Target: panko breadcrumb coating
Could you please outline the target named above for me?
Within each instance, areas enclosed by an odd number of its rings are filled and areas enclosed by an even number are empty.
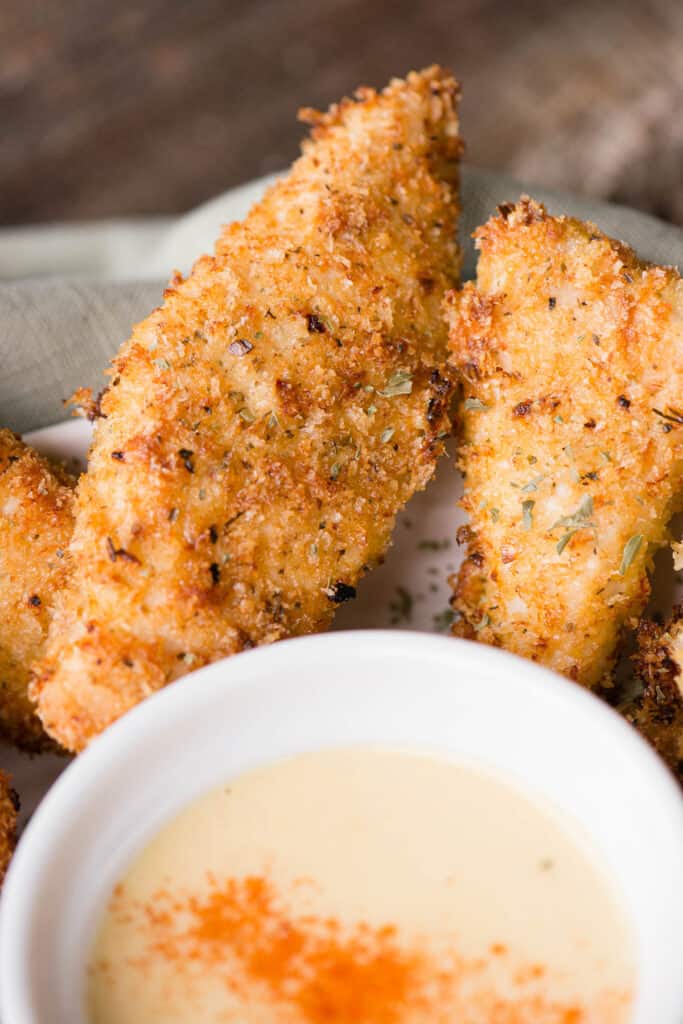
[[[549,216],[543,207],[525,197],[515,206],[507,205],[475,234],[480,252],[477,280],[449,298],[452,361],[463,382],[461,468],[465,475],[465,507],[471,522],[458,538],[468,544],[466,558],[454,584],[455,632],[525,655],[589,686],[599,683],[609,670],[620,632],[627,619],[641,613],[649,592],[648,573],[654,551],[667,540],[667,524],[681,495],[683,460],[683,285],[675,270],[642,264],[629,248],[604,236],[596,227],[570,218]]]
[[[626,713],[628,718],[651,743],[683,784],[683,604],[674,609],[671,621],[664,628],[651,621],[641,621],[638,630],[638,653],[635,659],[638,673],[643,685],[643,694]]]
[[[3,880],[16,843],[17,831],[17,813],[19,809],[19,802],[17,794],[11,787],[9,776],[0,771],[0,887]]]
[[[49,744],[28,694],[31,664],[43,651],[50,616],[56,594],[65,581],[64,554],[68,546],[73,526],[72,512],[74,480],[59,466],[51,464],[8,430],[0,430],[0,736],[25,749],[38,750]]]
[[[360,576],[383,558],[398,510],[431,478],[446,432],[450,385],[438,371],[447,357],[447,331],[440,312],[443,296],[457,279],[457,180],[461,145],[456,114],[458,84],[440,68],[393,81],[380,95],[367,88],[323,114],[305,111],[314,131],[288,177],[277,183],[242,223],[226,227],[212,256],[200,258],[188,279],[166,290],[164,305],[138,326],[112,365],[110,387],[101,400],[88,472],[79,485],[69,584],[61,597],[34,690],[46,729],[70,750],[77,750],[137,702],[191,669],[250,647],[327,628],[339,603],[353,596]]]

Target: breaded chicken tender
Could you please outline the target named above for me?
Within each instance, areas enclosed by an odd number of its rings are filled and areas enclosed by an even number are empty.
[[[458,538],[468,544],[466,558],[454,583],[455,632],[524,655],[591,687],[608,673],[623,623],[641,613],[649,592],[648,573],[655,550],[667,540],[667,525],[681,493],[683,461],[683,285],[675,270],[642,264],[629,248],[604,236],[596,227],[566,217],[550,217],[543,207],[524,197],[516,206],[507,205],[475,234],[480,252],[477,281],[447,299],[453,364],[463,381],[461,467],[465,477],[464,506],[471,522]]]
[[[0,772],[0,887],[3,880],[16,843],[17,829],[17,813],[19,809],[19,801],[16,793],[11,787],[10,780],[6,773]]]
[[[37,751],[49,744],[28,694],[31,663],[43,653],[50,616],[56,594],[65,581],[64,555],[69,543],[73,526],[73,488],[75,481],[60,467],[49,463],[8,430],[0,430],[0,736],[25,749]]]
[[[383,559],[397,512],[431,478],[448,426],[449,383],[438,372],[447,357],[447,331],[440,312],[444,294],[457,278],[456,220],[459,153],[456,82],[438,67],[393,81],[381,95],[366,89],[323,114],[303,112],[314,128],[300,159],[241,223],[226,227],[212,256],[199,259],[189,278],[166,291],[164,304],[136,329],[112,365],[110,387],[102,399],[87,474],[79,483],[69,582],[60,599],[34,689],[44,727],[66,747],[76,751],[137,702],[195,667],[258,645],[327,628],[338,604],[354,596],[359,576]]]
[[[638,653],[635,659],[638,673],[643,685],[643,693],[636,703],[626,711],[627,717],[651,743],[683,784],[683,604],[674,609],[671,621],[664,627],[649,621],[641,622],[638,629]]]

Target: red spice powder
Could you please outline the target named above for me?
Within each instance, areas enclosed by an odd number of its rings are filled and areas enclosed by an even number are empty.
[[[402,942],[395,926],[376,927],[362,921],[350,927],[333,918],[290,915],[267,877],[255,876],[210,882],[208,895],[156,893],[154,899],[139,905],[127,904],[123,890],[116,895],[113,908],[120,920],[135,921],[145,934],[146,957],[133,965],[146,971],[157,962],[172,964],[175,972],[191,966],[215,980],[218,976],[248,1007],[250,998],[267,1001],[304,1024],[410,1024],[414,1022],[477,1024],[585,1024],[589,1019],[584,1006],[560,1004],[538,990],[545,968],[535,964],[522,969],[511,983],[521,988],[513,998],[501,998],[484,975],[492,959],[498,963],[509,954],[505,946],[494,943],[488,959],[468,960],[453,954],[444,960],[426,946],[415,948]],[[622,1022],[627,999],[622,994],[600,1018],[601,1024]]]

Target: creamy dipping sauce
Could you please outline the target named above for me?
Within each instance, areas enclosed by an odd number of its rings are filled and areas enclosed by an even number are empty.
[[[91,1024],[488,1024],[624,1024],[629,1019],[634,977],[629,929],[610,882],[573,826],[498,779],[455,760],[386,749],[347,749],[306,754],[252,772],[205,795],[174,818],[132,862],[107,906],[90,958],[87,998]]]

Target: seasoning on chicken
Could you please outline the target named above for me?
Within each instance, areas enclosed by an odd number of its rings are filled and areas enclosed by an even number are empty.
[[[27,750],[36,751],[51,745],[43,730],[28,694],[31,664],[43,651],[55,596],[65,580],[64,554],[68,546],[73,526],[73,479],[60,467],[50,463],[8,430],[0,430],[0,736]]]
[[[46,729],[68,748],[76,751],[138,701],[195,667],[257,645],[327,628],[338,604],[354,596],[358,580],[386,551],[397,512],[431,477],[447,431],[450,386],[439,371],[447,357],[447,331],[440,312],[443,296],[457,278],[456,220],[459,155],[456,82],[438,67],[392,82],[380,95],[367,88],[323,114],[304,111],[314,130],[289,176],[277,183],[242,223],[226,227],[212,256],[200,258],[188,279],[167,289],[164,304],[136,329],[115,360],[95,431],[88,472],[79,485],[69,584],[62,595],[34,690]]]
[[[507,204],[475,234],[480,252],[477,280],[449,298],[452,362],[463,383],[459,464],[466,477],[463,506],[470,516],[466,557],[454,584],[455,632],[529,657],[589,686],[600,683],[610,668],[621,629],[630,617],[640,615],[649,592],[648,572],[654,551],[668,540],[667,525],[682,491],[683,447],[683,285],[675,270],[641,263],[629,248],[604,236],[595,226],[565,217],[554,217],[525,197],[515,206]]]

